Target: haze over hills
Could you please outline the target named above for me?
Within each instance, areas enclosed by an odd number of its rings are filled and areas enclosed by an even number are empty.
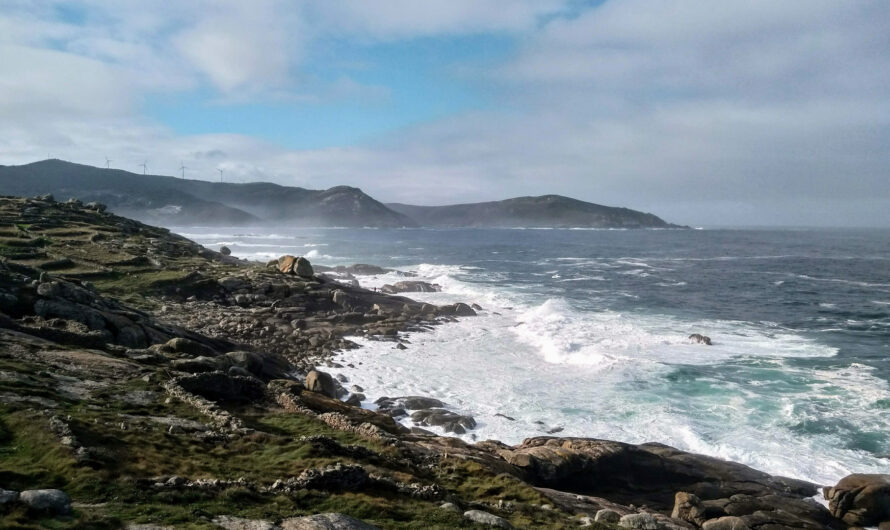
[[[101,168],[51,159],[19,166],[0,166],[0,194],[23,196],[54,194],[59,200],[73,197],[81,200],[103,202],[115,213],[162,225],[257,225],[285,220],[293,226],[452,227],[573,227],[612,228],[679,228],[654,215],[625,208],[609,207],[556,195],[514,198],[500,201],[442,206],[417,206],[397,203],[383,204],[355,187],[337,186],[324,190],[312,190],[269,183],[228,183],[183,179],[167,176],[139,174],[122,170]]]

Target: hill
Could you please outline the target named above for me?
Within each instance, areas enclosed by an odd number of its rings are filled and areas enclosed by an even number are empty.
[[[520,197],[499,201],[441,206],[418,206],[395,203],[386,204],[392,209],[414,219],[422,226],[445,227],[542,227],[565,228],[578,227],[601,228],[683,228],[666,222],[655,215],[624,208],[603,206],[557,195],[545,195],[536,197]]]
[[[246,225],[285,221],[289,224],[301,226],[355,226],[398,227],[415,225],[412,220],[386,207],[357,188],[340,186],[324,190],[311,190],[268,183],[220,183],[155,175],[143,175],[121,170],[100,168],[53,159],[17,166],[0,166],[0,194],[23,196],[51,194],[61,199],[72,197],[88,202],[97,201],[105,204],[116,213],[148,222],[166,225]]]
[[[515,198],[499,201],[441,206],[420,206],[395,203],[385,205],[355,187],[337,186],[324,190],[313,190],[270,183],[222,183],[154,175],[143,175],[121,170],[100,168],[53,159],[17,166],[0,166],[0,194],[27,196],[51,194],[60,199],[75,198],[87,202],[102,202],[117,214],[164,226],[206,225],[244,226],[286,222],[290,226],[399,227],[427,226],[431,227],[684,228],[666,222],[655,215],[625,208],[605,206],[557,195]]]

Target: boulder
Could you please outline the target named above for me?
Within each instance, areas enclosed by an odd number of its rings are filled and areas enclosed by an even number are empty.
[[[823,493],[829,504],[829,510],[833,516],[852,526],[876,526],[881,523],[890,521],[890,474],[852,474],[843,478],[833,487],[824,489]]]
[[[620,521],[621,517],[619,513],[613,510],[609,509],[602,509],[597,511],[594,517],[594,521],[606,524],[616,524]]]
[[[217,516],[211,522],[224,530],[278,530],[280,527],[276,525],[271,521],[246,519],[232,516]]]
[[[307,390],[319,393],[332,398],[339,398],[346,395],[347,391],[328,373],[316,370],[312,370],[307,375],[304,384]]]
[[[173,360],[170,364],[172,369],[183,372],[192,373],[200,373],[216,371],[229,368],[223,365],[218,358],[199,356],[194,358],[180,359]]]
[[[230,256],[231,254],[231,250],[229,247],[225,246],[221,246],[219,250],[220,254],[224,256]]]
[[[209,372],[194,375],[181,377],[177,379],[178,384],[187,392],[198,395],[213,401],[240,403],[257,401],[264,396],[265,385],[260,381],[252,377],[233,376],[223,372]]]
[[[19,494],[17,491],[7,490],[0,488],[0,509],[4,506],[15,502],[18,500]]]
[[[346,515],[338,513],[327,513],[286,519],[280,523],[281,530],[379,530],[378,528],[362,521]]]
[[[481,510],[469,510],[463,513],[465,518],[477,524],[501,528],[510,529],[514,528],[513,525],[503,518]]]
[[[445,409],[434,408],[434,409],[419,410],[411,414],[411,420],[422,426],[437,426],[441,427],[447,432],[458,434],[465,434],[467,429],[472,429],[476,427],[476,422],[471,416],[461,415]]]
[[[378,410],[385,412],[401,409],[406,410],[416,410],[436,408],[441,408],[447,405],[439,400],[433,398],[421,396],[404,396],[402,397],[384,397],[378,398],[375,402],[378,406]]]
[[[306,258],[302,257],[298,257],[295,262],[293,269],[293,272],[298,276],[305,278],[309,278],[313,277],[314,273],[313,269],[310,263]]]
[[[716,519],[712,519],[706,522],[701,526],[703,530],[751,530],[751,528],[742,517],[730,516],[725,516]]]
[[[401,281],[393,284],[386,284],[380,288],[381,292],[388,294],[395,294],[409,292],[438,292],[442,289],[437,285],[422,281]]]
[[[457,303],[439,307],[438,312],[439,315],[448,316],[464,317],[465,316],[477,316],[476,312],[468,305],[464,303]]]
[[[628,514],[621,517],[618,523],[620,527],[638,530],[660,530],[664,529],[654,515],[647,513],[638,513],[634,514]]]
[[[369,483],[370,478],[366,470],[362,466],[339,463],[322,469],[308,469],[304,471],[295,479],[294,484],[298,489],[310,489],[339,492],[344,491],[356,491],[361,489]]]
[[[171,339],[161,347],[162,351],[173,353],[180,353],[198,356],[215,356],[216,352],[204,345],[190,339],[179,337]]]
[[[67,514],[71,512],[71,501],[68,495],[62,491],[57,489],[43,489],[39,490],[30,490],[22,491],[19,495],[19,502],[26,505],[31,510],[53,514]]]
[[[688,336],[691,341],[695,343],[709,345],[713,345],[710,337],[701,334],[695,333]]]
[[[671,517],[676,519],[680,519],[700,526],[709,518],[705,514],[705,508],[700,498],[693,494],[685,492],[677,492],[675,496],[675,502]]]
[[[278,258],[277,266],[279,271],[286,274],[292,274],[294,271],[294,267],[296,263],[297,257],[290,255],[285,255]]]

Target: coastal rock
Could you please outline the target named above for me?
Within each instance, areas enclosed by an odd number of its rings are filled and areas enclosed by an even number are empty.
[[[465,434],[467,429],[472,429],[476,427],[476,422],[471,416],[461,415],[448,410],[435,408],[433,409],[419,410],[411,414],[411,419],[420,425],[425,426],[437,426],[441,427],[447,432],[458,434]]]
[[[709,345],[713,345],[710,337],[697,333],[695,333],[688,336],[691,341],[695,343]]]
[[[716,508],[726,506],[726,514],[749,518],[757,516],[759,523],[781,520],[785,527],[822,528],[831,526],[831,516],[825,508],[807,500],[818,491],[815,485],[802,481],[769,475],[740,464],[685,452],[660,444],[634,445],[595,439],[538,437],[527,439],[514,449],[498,451],[509,463],[524,471],[526,478],[534,484],[565,491],[607,496],[610,501],[626,505],[645,505],[654,510],[669,513],[676,505],[675,492],[686,492],[700,499],[707,515],[722,515]],[[690,497],[682,497],[680,513],[698,504]]]
[[[380,288],[381,292],[388,294],[395,294],[409,292],[438,292],[442,289],[437,285],[422,281],[402,281],[391,284],[386,284]]]
[[[286,519],[280,523],[281,530],[379,530],[378,528],[350,516],[338,513],[327,513]]]
[[[231,249],[225,245],[220,247],[219,251],[221,255],[226,256],[230,256],[231,254]]]
[[[33,510],[53,514],[67,514],[71,512],[71,501],[68,495],[63,491],[56,489],[42,489],[40,490],[30,490],[22,491],[19,495],[19,501]]]
[[[177,378],[176,382],[187,392],[203,397],[212,401],[240,403],[255,401],[261,399],[264,394],[264,386],[262,382],[252,377],[233,376],[223,372],[209,372]]]
[[[443,402],[434,398],[419,396],[404,396],[402,397],[384,397],[378,398],[374,403],[378,405],[378,409],[382,412],[388,412],[401,409],[404,410],[417,410],[435,408],[440,408],[447,405]]]
[[[306,258],[302,257],[298,257],[294,265],[293,270],[294,274],[301,277],[305,278],[309,278],[313,277],[314,273],[313,269],[310,263]]]
[[[513,525],[503,518],[481,510],[468,510],[463,514],[465,518],[475,523],[483,525],[507,529],[513,529]]]
[[[621,517],[618,523],[619,526],[635,530],[663,530],[663,526],[659,522],[652,514],[646,513],[638,513],[636,514],[628,514]]]
[[[299,477],[293,482],[297,489],[310,489],[330,491],[356,491],[363,488],[369,481],[368,472],[361,466],[355,465],[338,464],[322,469],[310,469],[303,471]]]
[[[444,316],[453,316],[458,317],[477,316],[476,312],[467,304],[458,302],[454,304],[439,307],[438,314]]]
[[[211,521],[224,530],[278,530],[281,528],[270,521],[245,519],[237,517],[227,516],[217,516]]]
[[[172,353],[179,353],[198,356],[214,356],[217,354],[213,350],[206,346],[195,341],[181,337],[176,337],[166,342],[161,348],[162,351]]]
[[[852,474],[843,478],[833,487],[823,489],[823,495],[829,503],[829,510],[833,516],[853,526],[875,526],[880,523],[890,521],[890,474]]]
[[[294,271],[294,267],[296,263],[297,257],[290,255],[286,255],[278,258],[277,266],[279,271],[286,274],[292,274]]]
[[[319,393],[332,398],[340,398],[348,393],[330,374],[321,371],[313,370],[308,373],[304,384],[307,390]]]
[[[750,530],[751,528],[742,517],[731,516],[726,516],[710,520],[701,525],[703,530]]]
[[[602,509],[597,511],[594,517],[594,521],[603,523],[608,524],[617,524],[621,518],[620,514],[610,509]]]
[[[4,507],[4,506],[15,502],[18,500],[19,494],[17,491],[7,490],[0,488],[0,508]]]
[[[280,256],[278,260],[278,270],[283,273],[288,274],[293,274],[305,278],[311,278],[314,274],[313,268],[308,260],[303,257],[297,257],[290,255]]]

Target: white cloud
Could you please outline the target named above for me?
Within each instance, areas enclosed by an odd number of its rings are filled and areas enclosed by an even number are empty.
[[[598,202],[644,208],[683,223],[890,224],[887,147],[890,143],[890,6],[879,0],[844,3],[824,1],[706,1],[612,0],[579,15],[544,19],[564,8],[559,2],[481,1],[424,2],[402,1],[215,3],[123,3],[94,0],[88,3],[91,18],[80,25],[48,20],[46,10],[24,2],[0,14],[0,162],[17,164],[52,155],[98,165],[107,153],[118,167],[134,170],[146,158],[153,172],[175,174],[182,159],[194,178],[218,179],[215,167],[225,167],[227,180],[261,179],[314,188],[343,184],[358,185],[381,199],[430,204],[501,198],[507,195],[560,193]],[[491,72],[474,72],[505,108],[453,116],[403,130],[364,145],[305,151],[288,150],[258,139],[236,135],[179,136],[138,116],[138,101],[146,94],[182,90],[206,81],[222,93],[222,99],[289,97],[311,102],[330,97],[386,99],[387,87],[365,87],[344,76],[329,83],[302,72],[301,65],[325,39],[345,38],[360,42],[408,40],[418,36],[468,34],[504,31],[520,35],[517,54]]]

